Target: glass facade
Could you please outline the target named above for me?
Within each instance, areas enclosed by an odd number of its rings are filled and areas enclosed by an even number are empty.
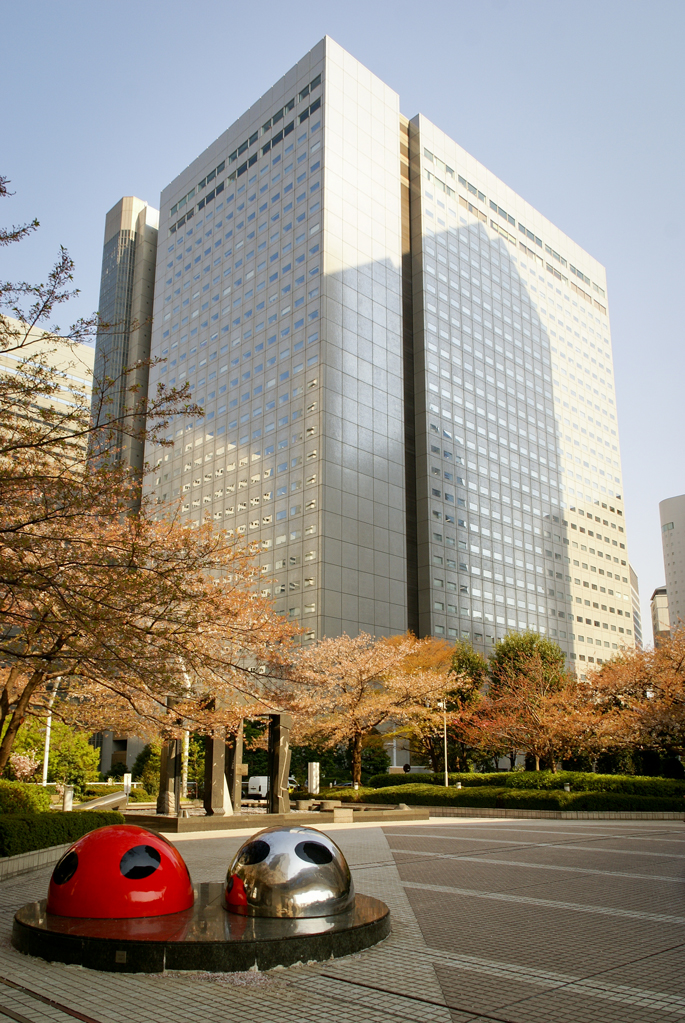
[[[533,628],[558,640],[578,667],[600,661],[621,643],[633,644],[628,579],[604,269],[423,117],[404,119],[395,93],[327,37],[162,192],[152,352],[164,360],[152,373],[152,382],[190,383],[195,398],[207,411],[202,423],[179,417],[170,434],[174,447],[147,451],[158,499],[197,523],[206,516],[234,536],[255,544],[264,594],[303,626],[307,638],[366,630],[381,636],[414,628],[421,634],[471,638],[482,651],[510,629]]]
[[[106,218],[99,304],[99,314],[102,325],[97,334],[95,353],[93,414],[98,423],[113,419],[121,422],[126,412],[148,389],[148,371],[146,365],[131,369],[140,361],[149,360],[157,248],[158,212],[139,199],[129,196],[121,199],[108,213]],[[142,469],[143,443],[130,437],[125,429],[118,429],[115,441],[118,457],[137,470]]]
[[[420,633],[469,639],[484,652],[508,631],[530,629],[557,640],[580,672],[634,642],[633,612],[622,503],[611,349],[604,269],[421,115],[409,127],[413,275],[419,594]]]
[[[122,229],[104,243],[99,302],[99,314],[107,329],[99,329],[96,342],[95,379],[100,382],[108,378],[113,382],[108,390],[112,405],[108,412],[119,418],[123,412],[125,401],[125,380],[123,372],[129,361],[129,341],[135,260],[136,235],[133,231]]]

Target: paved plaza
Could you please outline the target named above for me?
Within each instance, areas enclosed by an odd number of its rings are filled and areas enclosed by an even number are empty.
[[[25,902],[45,896],[50,871],[35,872],[0,884],[0,1017],[23,1023],[65,1023],[76,1018],[84,1023],[178,1023],[182,1021],[260,1023],[419,1021],[423,1023],[662,1023],[685,1020],[685,829],[681,821],[578,821],[531,819],[439,819],[383,827],[334,825],[327,829],[349,858],[357,890],[383,899],[391,908],[394,930],[385,942],[356,956],[262,974],[220,975],[193,974],[113,975],[30,959],[14,951],[9,942],[13,911]],[[231,854],[249,832],[173,837],[197,882],[221,879]]]

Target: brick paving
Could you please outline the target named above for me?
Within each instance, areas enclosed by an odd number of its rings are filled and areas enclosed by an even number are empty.
[[[438,826],[411,829],[384,829],[405,890],[435,964],[437,976],[454,1020],[496,1020],[508,1023],[644,1023],[685,1019],[685,830],[681,824],[509,820],[498,824],[477,822],[461,828]]]
[[[348,857],[358,890],[385,900],[392,910],[393,932],[383,944],[352,957],[261,974],[219,975],[169,973],[155,976],[105,974],[23,957],[9,945],[12,915],[17,906],[45,895],[49,869],[0,883],[0,1019],[29,1023],[65,1023],[76,1018],[89,1023],[167,1023],[231,1021],[270,1023],[417,1021],[424,1023],[656,1023],[685,1022],[685,830],[681,822],[455,819],[436,820],[384,826],[333,826],[328,829]],[[173,836],[196,882],[219,879],[245,834],[226,832],[205,837]]]

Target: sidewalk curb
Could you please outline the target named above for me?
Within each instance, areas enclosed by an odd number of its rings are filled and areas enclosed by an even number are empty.
[[[608,820],[685,820],[685,813],[681,811],[642,812],[614,811],[569,811],[484,808],[480,807],[448,807],[428,806],[430,817],[475,817],[512,818],[531,818],[591,820],[595,819]]]
[[[55,864],[74,842],[63,844],[12,856],[0,858],[0,882],[22,874],[31,872]]]

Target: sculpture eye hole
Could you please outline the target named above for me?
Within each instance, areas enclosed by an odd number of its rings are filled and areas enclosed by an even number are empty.
[[[267,842],[258,839],[245,847],[240,857],[241,863],[245,865],[253,865],[261,862],[265,860],[269,854],[270,848]]]
[[[298,844],[295,850],[298,856],[304,860],[319,865],[323,865],[331,862],[333,858],[332,852],[325,846],[319,842],[311,841],[306,841]]]
[[[56,865],[53,872],[52,878],[56,885],[61,885],[66,884],[74,875],[78,867],[78,854],[72,850],[62,857]]]
[[[161,856],[157,849],[148,845],[139,845],[128,850],[122,857],[120,863],[120,870],[123,876],[130,879],[142,879],[148,877],[160,866]]]

